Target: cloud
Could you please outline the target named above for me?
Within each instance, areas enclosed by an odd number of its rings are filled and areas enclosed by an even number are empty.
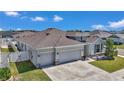
[[[21,28],[17,28],[16,30],[23,30]]]
[[[119,28],[124,27],[124,19],[121,20],[116,22],[107,22],[109,23],[109,27],[114,28]]]
[[[18,12],[10,11],[6,12],[3,12],[6,14],[4,15],[11,16],[15,17],[20,15]]]
[[[3,31],[2,27],[1,29],[0,27],[0,31]]]
[[[124,27],[124,19],[123,19],[119,21],[108,22],[108,25],[104,26],[106,25],[97,24],[99,25],[92,25],[92,28],[95,29],[106,30],[111,29],[115,29]]]
[[[38,17],[31,18],[32,21],[45,21],[45,18],[37,16]]]
[[[107,30],[107,28],[103,25],[100,24],[96,25],[92,25],[93,30],[94,29],[101,30]]]
[[[64,20],[63,18],[57,15],[54,15],[54,19],[53,17],[54,22],[58,22]]]

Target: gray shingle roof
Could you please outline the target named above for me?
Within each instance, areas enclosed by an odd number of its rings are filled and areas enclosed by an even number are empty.
[[[117,36],[123,39],[124,39],[124,34],[114,34]]]
[[[41,48],[48,47],[63,46],[72,45],[79,44],[83,44],[79,42],[74,40],[68,39],[66,36],[66,32],[53,28],[55,29],[52,28],[49,28],[49,29],[39,32],[28,35],[24,37],[16,37],[17,40],[20,41],[24,42],[33,47],[34,48]]]
[[[107,38],[112,35],[111,33],[106,31],[100,30],[94,30],[96,31],[92,31],[90,35],[95,35],[100,37],[101,38]]]
[[[23,37],[32,35],[37,32],[26,31],[22,31],[24,32],[15,32],[17,33],[12,36],[15,37]]]
[[[74,32],[66,32],[66,36],[89,36],[90,34],[90,32],[78,32],[72,31]]]
[[[92,43],[96,41],[96,40],[100,38],[101,37],[95,36],[91,36],[87,38],[86,41],[88,43]]]

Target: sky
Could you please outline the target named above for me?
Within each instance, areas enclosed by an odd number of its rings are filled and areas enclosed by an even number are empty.
[[[124,12],[122,11],[86,11],[4,11],[6,12],[0,11],[0,31],[3,30],[27,30],[38,30],[40,31],[49,28],[56,28],[64,30],[73,30],[77,29],[82,30],[92,30],[96,29],[105,30],[114,30],[118,31],[119,30],[123,30],[124,28]]]

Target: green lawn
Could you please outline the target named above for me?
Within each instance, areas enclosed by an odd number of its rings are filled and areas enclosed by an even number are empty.
[[[34,65],[33,66],[32,62],[28,61],[23,61],[21,62],[17,62],[15,63],[19,73],[23,73],[29,71],[36,69]]]
[[[91,62],[89,63],[104,70],[111,73],[112,72],[119,70],[123,68],[124,68],[124,58],[120,57],[115,57],[115,59],[113,60],[100,60]]]
[[[20,80],[23,81],[50,81],[51,79],[40,69],[36,69],[34,70],[28,71],[21,74],[20,75]]]
[[[41,69],[37,69],[32,63],[33,62],[28,61],[24,61],[22,62],[16,62],[15,64],[18,71],[18,75],[21,81],[50,81],[51,80]]]
[[[14,52],[14,49],[12,48],[1,48],[1,52]]]
[[[119,49],[124,49],[124,44],[122,45],[114,45]]]

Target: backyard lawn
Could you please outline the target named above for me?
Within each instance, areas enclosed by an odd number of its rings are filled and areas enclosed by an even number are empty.
[[[124,49],[124,44],[122,45],[114,45],[119,49]]]
[[[91,62],[89,63],[104,70],[111,73],[113,72],[121,69],[124,68],[124,58],[120,57],[115,57],[115,59],[113,60],[100,60]]]
[[[13,73],[14,71],[14,76],[16,74],[17,75],[19,79],[19,80],[24,81],[50,81],[51,80],[41,69],[37,69],[32,63],[33,62],[28,61],[24,61],[22,62],[18,62],[14,63],[15,65],[12,65],[15,71],[12,70]],[[15,67],[16,66],[16,69]],[[18,75],[17,74],[18,72]]]

